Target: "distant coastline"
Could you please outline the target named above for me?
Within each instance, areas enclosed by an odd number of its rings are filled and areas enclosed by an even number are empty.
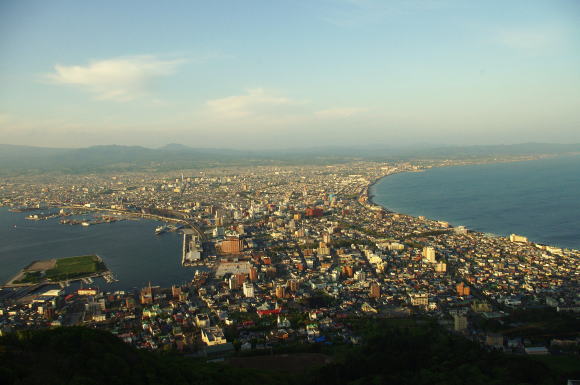
[[[391,207],[385,202],[381,203],[377,202],[377,194],[376,190],[378,184],[387,178],[398,174],[407,173],[424,172],[429,170],[462,166],[473,166],[480,165],[509,163],[520,162],[524,163],[552,158],[561,158],[564,156],[550,156],[533,157],[532,159],[520,159],[484,162],[478,162],[468,163],[439,165],[415,170],[403,170],[390,173],[374,180],[369,184],[366,190],[366,195],[368,204],[377,207],[379,207],[387,212],[405,215],[416,218],[420,215],[405,213]],[[555,243],[551,241],[549,245],[565,249],[578,250],[578,248],[553,244]],[[473,231],[492,234],[499,237],[505,237],[508,236],[499,234],[493,230],[489,231],[478,231],[469,229]],[[427,216],[428,219],[438,221],[448,221],[450,220]],[[540,244],[546,244],[546,242],[537,242],[532,240],[529,242]],[[579,154],[566,154],[569,156],[579,156]],[[519,230],[514,229],[511,233],[517,233]],[[469,224],[459,223],[469,228]],[[524,231],[522,235],[529,236]]]

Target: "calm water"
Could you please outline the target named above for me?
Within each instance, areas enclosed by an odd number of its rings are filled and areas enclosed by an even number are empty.
[[[103,289],[128,289],[145,286],[150,280],[153,285],[169,286],[175,283],[182,283],[192,279],[194,272],[192,268],[181,267],[181,236],[176,233],[166,233],[159,236],[154,235],[154,228],[159,226],[159,222],[147,220],[130,220],[87,227],[66,225],[59,224],[59,218],[42,221],[31,221],[23,219],[30,213],[12,213],[6,208],[0,208],[0,282],[4,283],[25,266],[34,260],[90,254],[99,254],[119,281],[108,285],[101,279],[95,281]]]
[[[384,178],[371,189],[375,203],[394,211],[416,216],[423,215],[428,218],[447,221],[454,225],[464,225],[473,230],[503,235],[514,233],[527,236],[531,241],[563,247],[580,249],[580,155],[540,160],[520,162],[438,168],[419,173],[401,173]]]

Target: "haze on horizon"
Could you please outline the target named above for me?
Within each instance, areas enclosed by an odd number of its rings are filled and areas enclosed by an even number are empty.
[[[580,2],[573,0],[533,1],[499,1],[417,0],[401,1],[359,0],[233,1],[176,1],[171,3],[148,1],[31,1],[0,2],[0,143],[61,147],[81,147],[109,143],[155,147],[174,142],[196,147],[252,149],[326,145],[494,144],[532,142],[580,143]]]

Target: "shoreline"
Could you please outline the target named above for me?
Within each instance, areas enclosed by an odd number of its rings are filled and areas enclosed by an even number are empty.
[[[418,220],[420,216],[403,213],[384,206],[375,201],[376,196],[373,190],[371,191],[379,182],[388,177],[398,174],[424,172],[431,169],[452,167],[494,164],[521,162],[526,162],[554,158],[559,156],[541,156],[530,159],[518,159],[501,161],[481,162],[455,164],[451,164],[435,166],[413,170],[404,170],[398,171],[384,175],[372,181],[365,189],[363,196],[365,196],[367,204],[371,210],[375,210],[379,209],[391,214],[396,214],[403,215],[414,218]],[[528,239],[528,243],[537,245],[553,247],[578,253],[580,252],[580,248],[570,247],[537,242]],[[509,239],[509,235],[501,235],[496,233],[473,230],[466,226],[469,232],[475,233],[492,235],[495,237]],[[460,226],[457,224],[453,224],[449,221],[444,219],[432,218],[425,217],[426,220],[447,222],[452,227]],[[579,154],[572,154],[577,156]],[[522,235],[527,237],[525,234]]]

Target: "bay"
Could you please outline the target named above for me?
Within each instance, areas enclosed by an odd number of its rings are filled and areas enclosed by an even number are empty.
[[[106,223],[85,227],[77,225],[64,225],[59,223],[59,218],[40,221],[33,221],[24,219],[30,213],[12,213],[5,207],[0,209],[0,282],[4,283],[32,261],[36,260],[92,254],[100,255],[108,267],[119,281],[108,284],[102,279],[95,280],[98,287],[109,290],[128,290],[145,286],[149,283],[165,287],[190,281],[194,275],[195,269],[181,266],[181,235],[173,232],[155,235],[154,229],[161,224],[156,221],[140,219]]]
[[[456,226],[463,225],[472,230],[505,236],[514,233],[527,236],[530,241],[566,248],[580,249],[580,156],[563,156],[530,161],[471,165],[434,168],[421,172],[400,173],[385,177],[372,186],[370,192],[375,203],[396,212],[446,221]]]

